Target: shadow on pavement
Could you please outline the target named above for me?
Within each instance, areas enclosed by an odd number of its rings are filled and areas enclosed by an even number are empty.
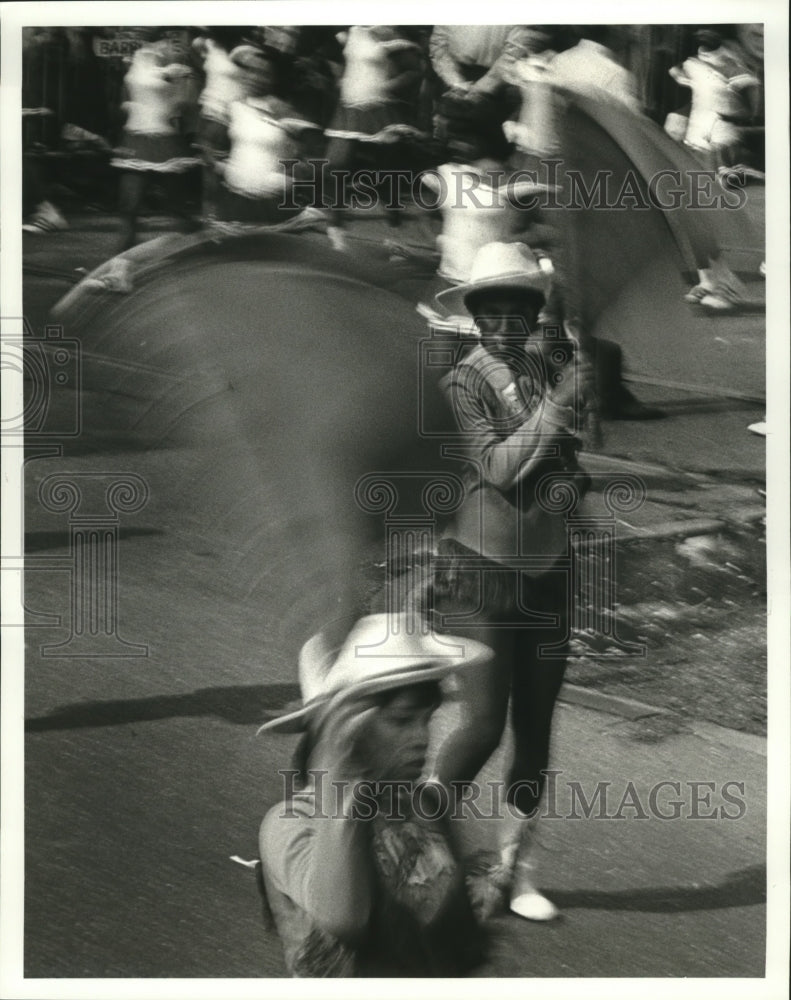
[[[577,908],[603,910],[666,913],[758,905],[766,903],[766,867],[761,863],[728,874],[724,881],[715,886],[682,886],[616,890],[612,891],[551,891],[551,898],[562,911]]]
[[[741,400],[732,398],[700,397],[699,398],[691,396],[685,399],[667,400],[651,400],[651,405],[657,405],[668,415],[678,416],[688,414],[701,414],[728,413],[736,411],[754,411],[757,405],[751,400]]]
[[[263,723],[267,711],[280,711],[299,699],[299,686],[295,683],[275,683],[266,685],[207,688],[180,695],[168,695],[126,700],[93,701],[59,707],[47,715],[26,720],[25,729],[29,732],[109,726],[179,717],[197,717],[212,716],[239,725],[257,725]]]
[[[25,553],[28,554],[60,548],[68,548],[72,545],[70,532],[57,530],[45,531],[25,532]],[[158,536],[166,534],[161,529],[140,528],[122,528],[117,531],[119,540],[140,536]]]

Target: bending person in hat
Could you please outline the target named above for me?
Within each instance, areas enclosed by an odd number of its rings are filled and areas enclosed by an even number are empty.
[[[440,680],[452,671],[485,662],[492,653],[477,641],[447,636],[441,638],[409,624],[405,615],[375,614],[360,620],[340,645],[325,631],[304,645],[299,664],[304,707],[262,726],[260,731],[304,732],[295,763],[299,787],[266,814],[259,833],[264,889],[282,941],[288,970],[295,976],[460,976],[482,960],[484,940],[467,895],[465,876],[448,837],[448,800],[435,785],[417,784],[426,762],[431,715],[441,702]]]
[[[462,794],[500,744],[510,699],[514,741],[507,776],[506,808],[499,822],[499,862],[490,873],[493,897],[503,892],[513,912],[530,919],[546,920],[556,916],[556,907],[534,887],[530,849],[548,761],[553,710],[565,671],[570,597],[569,570],[555,564],[569,551],[565,514],[551,512],[551,502],[542,504],[536,491],[543,475],[553,472],[581,497],[590,483],[576,459],[579,442],[573,431],[580,386],[591,377],[569,361],[564,365],[558,356],[573,357],[573,344],[556,338],[542,341],[536,319],[547,295],[549,279],[528,247],[518,243],[491,243],[477,253],[470,282],[439,294],[436,299],[456,314],[465,307],[476,321],[481,340],[454,367],[442,384],[455,413],[466,459],[465,496],[451,527],[440,541],[433,583],[433,610],[450,630],[490,645],[495,658],[461,675],[463,721],[440,746],[434,770],[440,782]]]

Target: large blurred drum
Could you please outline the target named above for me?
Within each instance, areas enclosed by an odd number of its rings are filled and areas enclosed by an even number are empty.
[[[73,292],[56,312],[68,335],[82,342],[82,429],[79,446],[112,455],[114,466],[143,475],[151,487],[146,519],[157,530],[182,539],[185,551],[209,553],[204,584],[253,600],[278,628],[293,631],[295,648],[322,623],[351,607],[361,588],[361,575],[386,562],[385,538],[394,523],[431,524],[429,495],[452,507],[453,466],[441,458],[439,428],[447,425],[435,379],[442,369],[420,364],[425,329],[411,302],[387,288],[394,278],[383,249],[341,255],[327,248],[325,237],[305,234],[241,236],[218,243],[201,237],[167,243],[160,252],[138,249],[132,293]]]

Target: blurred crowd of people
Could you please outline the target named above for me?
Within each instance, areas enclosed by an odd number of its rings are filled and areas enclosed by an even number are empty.
[[[707,167],[759,177],[763,169],[763,78],[761,29],[754,25],[687,26],[669,46],[666,28],[484,25],[380,26],[243,26],[127,29],[128,41],[116,44],[117,54],[100,60],[97,29],[26,29],[25,114],[57,116],[61,130],[55,141],[60,152],[92,152],[100,163],[111,162],[121,173],[122,246],[132,244],[145,186],[133,173],[166,180],[164,200],[176,214],[185,215],[185,203],[196,199],[198,164],[201,177],[199,217],[268,224],[284,221],[273,202],[288,182],[279,162],[325,159],[337,177],[347,177],[357,168],[415,171],[451,160],[492,159],[510,164],[526,162],[517,154],[544,155],[556,148],[540,83],[595,85],[637,113],[648,113]],[[28,230],[43,232],[66,224],[46,196],[47,177],[40,158],[42,131],[27,130],[25,209]],[[342,247],[347,189],[322,191],[323,170],[314,203],[328,209],[331,240]],[[82,157],[80,169],[96,172],[89,157]],[[397,226],[400,213],[393,207],[388,218]],[[656,80],[658,67],[666,76],[661,89]],[[667,67],[670,52],[683,58]]]

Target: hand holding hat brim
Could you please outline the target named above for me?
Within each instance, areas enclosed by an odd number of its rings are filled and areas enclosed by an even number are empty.
[[[407,630],[405,616],[372,615],[358,621],[343,643],[334,650],[329,652],[326,635],[319,633],[306,643],[300,655],[300,683],[305,701],[301,707],[262,724],[257,733],[271,731],[290,733],[303,731],[317,714],[347,701],[430,681],[437,681],[460,669],[466,669],[489,660],[493,654],[486,645],[471,639]]]

